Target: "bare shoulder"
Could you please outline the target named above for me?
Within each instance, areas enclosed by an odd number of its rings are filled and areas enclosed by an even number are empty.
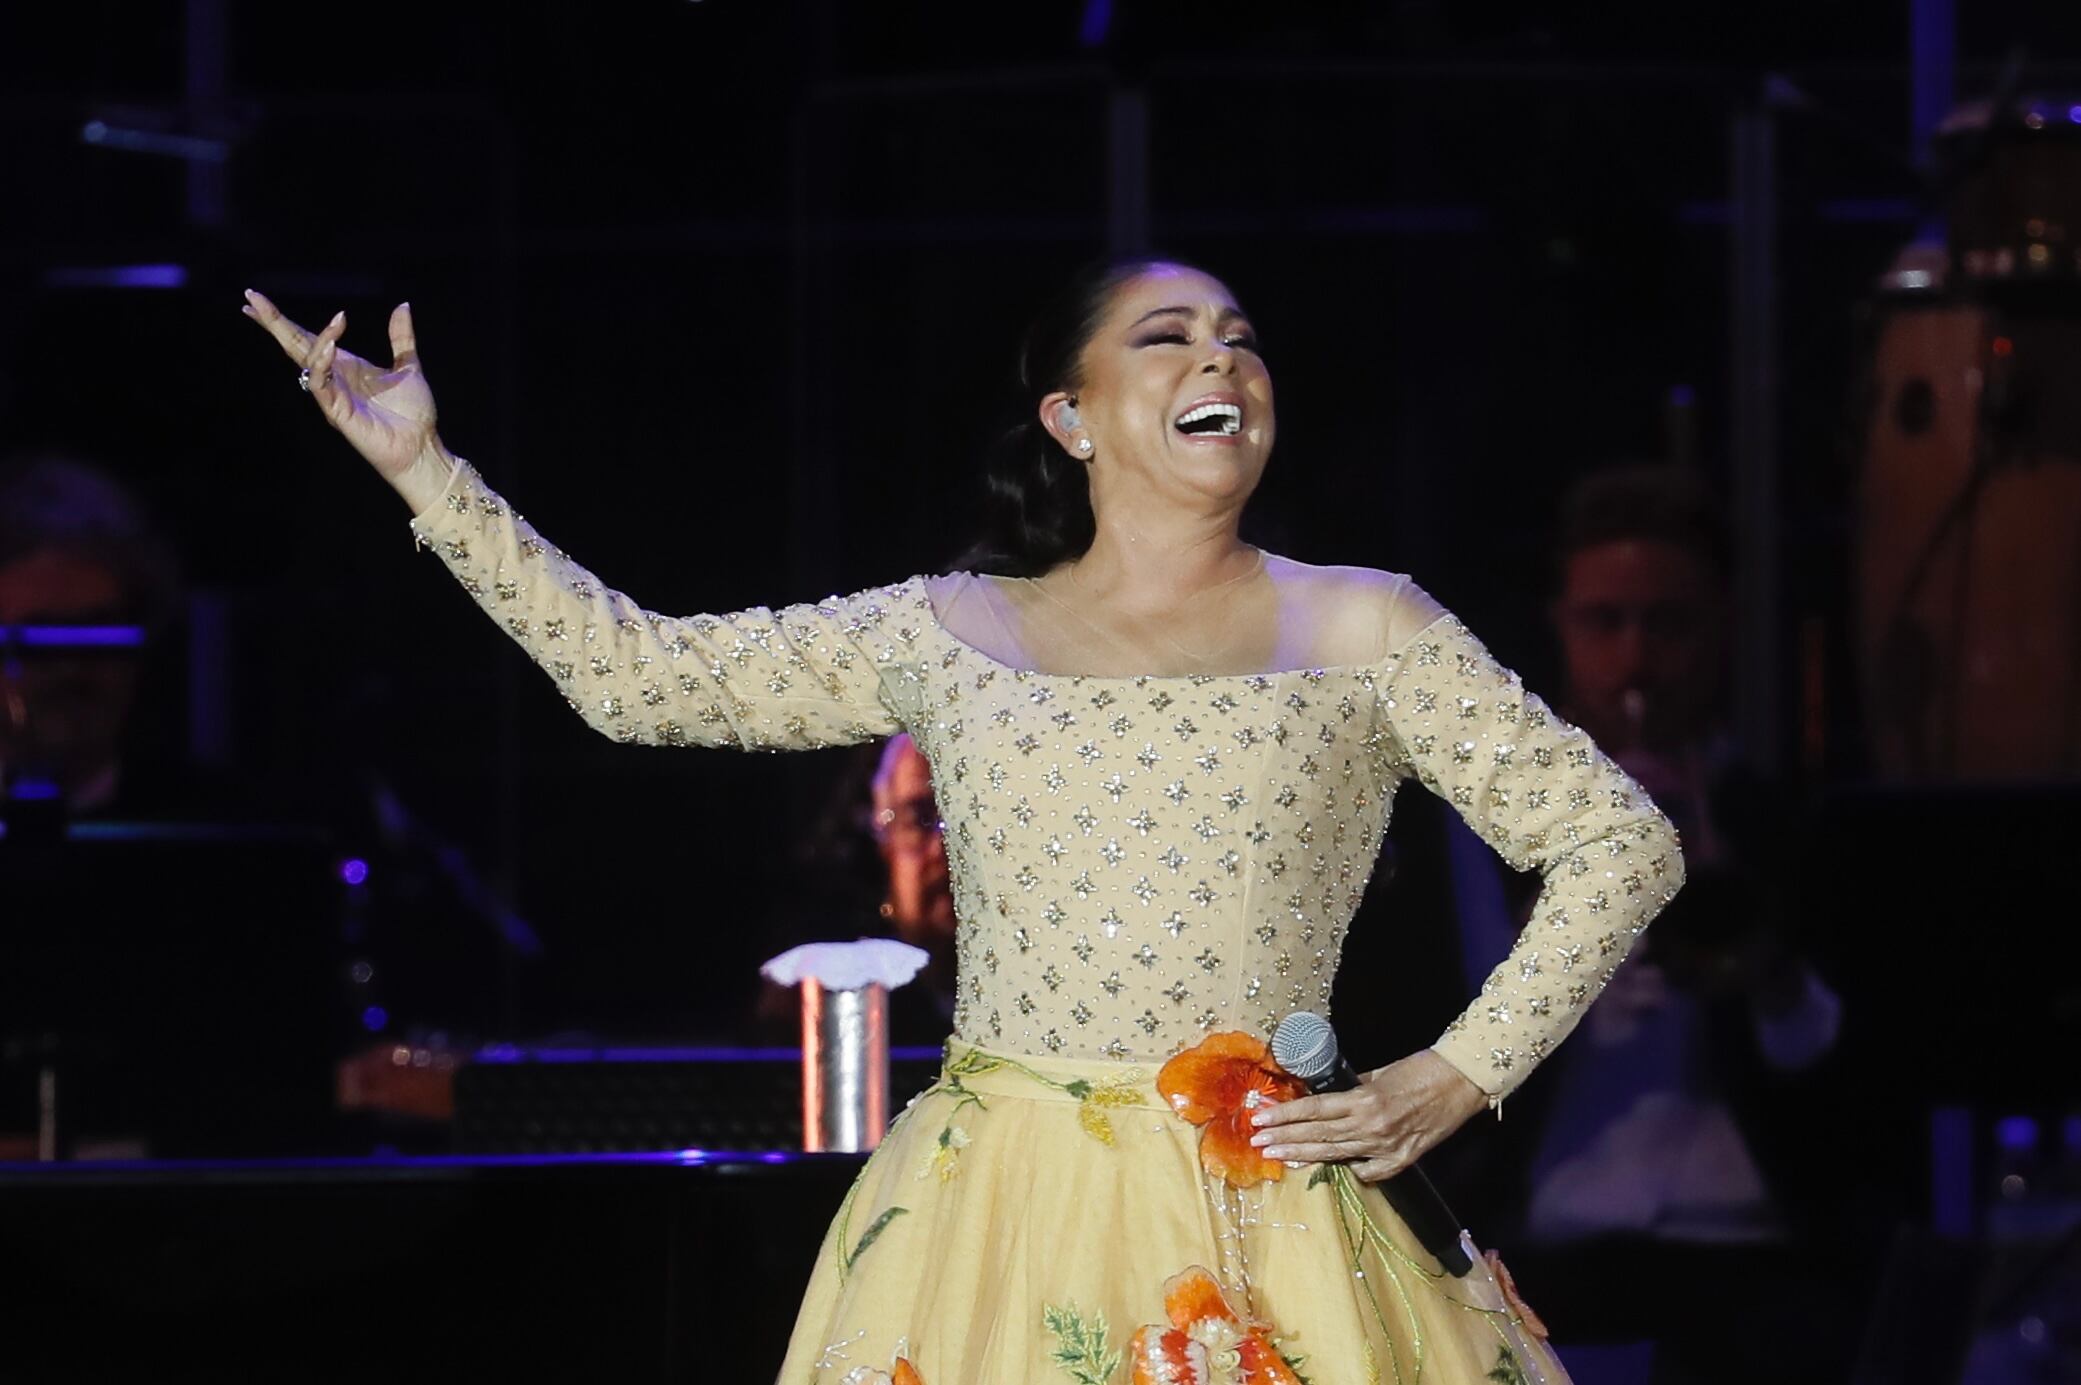
[[[1355,661],[1371,658],[1399,646],[1404,639],[1444,613],[1444,608],[1407,573],[1357,565],[1315,565],[1268,553],[1267,566],[1321,622],[1327,638],[1337,647],[1353,651]]]

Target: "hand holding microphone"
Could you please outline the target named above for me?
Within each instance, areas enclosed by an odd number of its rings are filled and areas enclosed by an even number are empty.
[[[1264,1107],[1252,1117],[1259,1130],[1251,1139],[1270,1158],[1303,1162],[1345,1162],[1360,1180],[1376,1183],[1429,1251],[1457,1275],[1468,1267],[1458,1243],[1459,1226],[1415,1162],[1488,1103],[1484,1092],[1428,1048],[1361,1078],[1342,1055],[1328,1021],[1308,1012],[1295,1012],[1282,1021],[1272,1040],[1273,1054],[1282,1067],[1309,1084],[1316,1094]]]
[[[1309,1084],[1316,1095],[1268,1106],[1253,1116],[1260,1132],[1252,1139],[1268,1157],[1305,1162],[1349,1162],[1356,1176],[1369,1183],[1392,1177],[1438,1144],[1488,1103],[1484,1093],[1432,1050],[1425,1049],[1360,1078],[1340,1052],[1328,1021],[1308,1012],[1296,1012],[1283,1019],[1272,1041],[1273,1054],[1285,1069]]]

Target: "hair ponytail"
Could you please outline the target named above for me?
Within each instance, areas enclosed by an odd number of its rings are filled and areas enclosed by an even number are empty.
[[[1034,415],[1040,398],[1053,391],[1077,388],[1082,355],[1103,320],[1116,290],[1154,265],[1178,263],[1160,259],[1098,260],[1079,271],[1030,323],[1022,339],[1016,385],[1021,416],[990,448],[984,464],[981,533],[954,566],[963,570],[1014,577],[1034,577],[1087,551],[1096,533],[1087,462],[1068,455]]]
[[[965,570],[1014,577],[1039,576],[1060,563],[1086,552],[1095,535],[1095,517],[1090,498],[1088,464],[1070,457],[1036,419],[1030,417],[1005,430],[988,451],[983,470],[983,532],[958,565]]]

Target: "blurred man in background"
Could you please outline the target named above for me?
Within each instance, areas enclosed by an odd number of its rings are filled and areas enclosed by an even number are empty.
[[[170,549],[153,530],[136,498],[107,472],[86,463],[54,455],[31,455],[0,467],[0,628],[12,633],[0,648],[0,787],[8,797],[57,797],[66,816],[130,813],[158,796],[153,787],[125,767],[128,738],[147,652],[168,634],[181,601],[178,571]],[[26,626],[43,629],[45,642],[32,643],[16,634]]]
[[[1563,658],[1557,712],[1582,728],[1673,818],[1683,839],[1688,884],[1587,1013],[1580,1028],[1497,1132],[1504,1150],[1490,1172],[1516,1191],[1497,1238],[1561,1341],[1653,1340],[1655,1382],[1792,1379],[1774,1344],[1801,1339],[1820,1379],[1838,1378],[1850,1345],[1841,1289],[1817,1281],[1809,1252],[1829,1230],[1817,1213],[1831,1159],[1825,1113],[1848,1095],[1829,1079],[1842,1021],[1842,1003],[1805,956],[1781,890],[1784,828],[1798,809],[1786,793],[1764,794],[1727,722],[1731,547],[1710,492],[1690,473],[1666,466],[1596,472],[1575,484],[1562,505],[1550,620]],[[1538,877],[1508,878],[1479,839],[1455,819],[1447,824],[1454,902],[1468,975],[1479,981],[1527,922]],[[1737,1303],[1750,1330],[1731,1332],[1725,1310]]]

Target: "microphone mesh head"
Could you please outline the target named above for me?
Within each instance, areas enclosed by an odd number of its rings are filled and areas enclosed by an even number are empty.
[[[1272,1056],[1286,1071],[1312,1084],[1327,1077],[1336,1070],[1341,1054],[1334,1030],[1326,1019],[1312,1012],[1295,1011],[1280,1020],[1271,1040]]]

